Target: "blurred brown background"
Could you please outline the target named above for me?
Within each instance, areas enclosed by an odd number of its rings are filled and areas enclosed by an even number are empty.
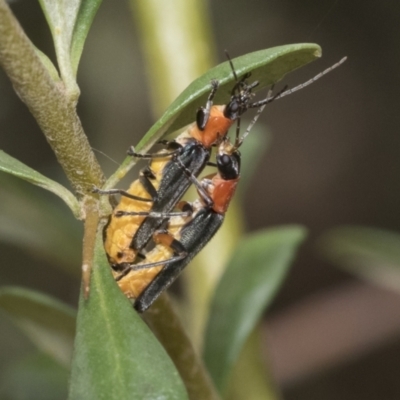
[[[303,82],[347,55],[348,62],[308,89],[270,105],[261,120],[272,131],[273,141],[249,187],[245,209],[249,231],[272,225],[299,223],[309,228],[310,235],[272,309],[266,316],[274,369],[286,399],[399,399],[400,337],[400,299],[395,293],[362,283],[322,260],[315,251],[315,239],[329,228],[344,224],[361,224],[400,232],[398,176],[400,169],[398,124],[400,39],[398,31],[400,20],[400,4],[387,1],[368,1],[218,0],[209,3],[219,62],[224,61],[223,49],[228,49],[232,57],[260,49],[291,43],[314,42],[323,47],[323,58],[284,79],[291,86]],[[122,160],[129,145],[135,144],[154,121],[150,108],[143,59],[128,5],[124,2],[103,1],[85,47],[79,73],[79,82],[82,93],[78,109],[91,144],[118,162]],[[14,92],[6,76],[0,70],[0,148],[51,178],[67,183],[36,123]],[[34,265],[30,256],[11,243],[0,244],[2,265],[0,276],[0,284],[16,284],[40,289],[75,305],[78,291],[76,280],[51,268],[38,256]],[[53,55],[50,35],[38,3],[29,1],[12,2],[13,10],[34,43],[47,54]],[[15,332],[12,344],[0,345],[1,354],[15,354],[24,350],[23,339]],[[111,173],[117,166],[99,153],[98,157],[106,173]],[[71,227],[79,241],[79,224],[70,220]],[[60,206],[61,201],[48,194],[50,202]],[[11,329],[7,324],[0,335],[8,335]],[[37,225],[37,235],[41,236],[41,226]]]

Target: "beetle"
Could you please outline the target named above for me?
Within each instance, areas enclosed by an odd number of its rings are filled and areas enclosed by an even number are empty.
[[[193,176],[197,177],[209,162],[212,148],[224,139],[229,129],[241,116],[246,110],[262,103],[266,104],[273,100],[269,96],[263,101],[254,103],[250,101],[253,96],[252,89],[258,85],[257,81],[249,84],[245,81],[250,75],[246,75],[238,81],[232,90],[230,101],[225,105],[213,105],[213,99],[218,88],[218,84],[216,80],[211,81],[211,90],[205,107],[199,109],[196,116],[196,122],[192,123],[189,127],[174,140],[170,142],[162,142],[168,146],[159,152],[152,154],[137,154],[133,148],[127,153],[136,157],[151,159],[149,165],[140,172],[140,178],[132,183],[127,191],[115,189],[105,191],[94,189],[98,194],[121,194],[121,203],[114,209],[104,232],[105,248],[109,261],[115,270],[122,270],[127,265],[134,262],[140,250],[144,248],[165,219],[172,216],[171,212],[191,185],[191,181],[182,173],[182,169],[189,171]]]
[[[205,107],[199,109],[196,116],[196,121],[192,124],[172,142],[163,142],[168,147],[155,154],[137,154],[133,148],[128,153],[133,156],[150,159],[150,164],[141,171],[139,179],[133,182],[127,192],[117,189],[107,191],[95,190],[101,194],[121,193],[121,202],[114,210],[104,232],[105,247],[108,258],[114,270],[123,271],[131,264],[135,262],[140,251],[145,248],[153,235],[166,219],[176,216],[172,211],[193,182],[187,176],[197,177],[209,162],[212,146],[224,142],[228,129],[234,122],[238,121],[236,132],[236,149],[242,144],[238,138],[240,117],[249,108],[259,107],[258,115],[267,104],[276,99],[283,97],[309,85],[344,62],[345,58],[339,62],[308,81],[292,89],[284,89],[277,95],[273,96],[269,93],[265,99],[257,102],[250,102],[253,96],[252,89],[258,85],[258,81],[248,84],[249,74],[244,75],[239,81],[237,77],[231,61],[230,62],[233,73],[237,82],[233,88],[230,100],[227,105],[213,105],[213,99],[218,88],[218,81],[211,81],[211,90]],[[190,210],[185,215],[190,215]]]
[[[180,202],[179,207],[182,213],[169,218],[165,230],[156,231],[153,236],[155,247],[146,254],[145,260],[128,266],[120,273],[114,272],[114,276],[122,291],[130,298],[135,299],[134,306],[137,311],[143,312],[149,308],[162,292],[168,288],[181,272],[206,244],[211,240],[222,224],[230,202],[235,192],[240,176],[240,154],[237,146],[232,144],[225,138],[220,144],[217,152],[216,161],[218,172],[203,178],[200,182],[192,175],[186,177],[196,185],[200,197],[192,203]],[[189,209],[191,214],[186,214]]]
[[[216,158],[218,173],[204,178],[199,183],[196,177],[177,160],[177,164],[181,166],[183,174],[198,188],[199,198],[194,203],[180,202],[179,207],[183,213],[169,216],[166,230],[156,231],[153,235],[155,247],[146,254],[146,259],[140,262],[128,265],[119,273],[114,272],[114,276],[121,289],[129,298],[134,299],[134,307],[139,312],[145,312],[159,296],[165,290],[174,282],[181,272],[207,243],[211,240],[222,224],[230,202],[235,192],[240,176],[240,154],[238,150],[265,107],[268,103],[302,88],[313,82],[342,63],[344,59],[312,79],[290,90],[285,89],[274,96],[269,93],[267,102],[260,102],[261,106],[241,139],[237,129],[235,142],[233,146],[226,137],[221,141]],[[130,215],[127,210],[126,215]],[[187,214],[187,210],[191,211]]]

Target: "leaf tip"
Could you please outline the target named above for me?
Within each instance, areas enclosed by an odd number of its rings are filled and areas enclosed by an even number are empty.
[[[318,58],[322,57],[322,50],[320,47],[314,51],[314,55],[317,59]]]

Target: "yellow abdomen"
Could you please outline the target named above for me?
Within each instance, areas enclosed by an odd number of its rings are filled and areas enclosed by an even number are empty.
[[[107,255],[111,264],[134,263],[138,251],[130,248],[132,240],[140,225],[147,216],[137,216],[133,215],[117,216],[118,211],[131,212],[150,212],[153,202],[146,202],[129,198],[125,196],[121,196],[120,202],[111,215],[109,223],[105,231],[105,240],[104,244]],[[154,175],[154,179],[151,179],[151,182],[157,191],[163,176],[166,164],[170,161],[170,158],[161,158],[151,161],[150,168]],[[127,191],[129,193],[136,196],[147,199],[152,199],[139,180],[133,182]]]

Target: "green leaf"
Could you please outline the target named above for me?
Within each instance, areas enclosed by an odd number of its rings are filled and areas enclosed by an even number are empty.
[[[393,232],[372,228],[352,226],[345,226],[330,230],[319,239],[317,245],[324,256],[337,265],[363,278],[389,287],[393,289],[400,290],[400,234]]]
[[[1,376],[0,385],[0,397],[3,399],[37,399],[44,400],[65,399],[67,395],[68,374],[68,370],[62,367],[51,358],[44,354],[36,353],[28,356],[9,365]]]
[[[38,0],[44,13],[54,39],[56,45],[56,49],[68,52],[69,50],[69,45],[71,41],[72,35],[80,5],[82,0]],[[60,48],[59,46],[65,46]]]
[[[153,125],[137,147],[142,149],[153,136],[158,137],[175,131],[194,121],[197,109],[205,105],[211,88],[210,83],[212,79],[216,79],[221,83],[214,99],[214,104],[225,104],[230,99],[231,90],[236,83],[228,61],[227,61],[211,69],[189,85],[170,106],[157,123]],[[232,60],[236,73],[239,78],[249,72],[253,73],[250,80],[261,82],[255,90],[256,91],[279,81],[288,73],[312,61],[321,56],[321,48],[315,44],[292,44],[250,53]]]
[[[72,211],[76,218],[80,218],[80,207],[78,202],[74,195],[64,187],[58,183],[46,177],[14,158],[4,152],[5,151],[0,150],[0,171],[7,173],[25,180],[33,184],[41,187],[59,196],[67,205]]]
[[[47,69],[52,79],[57,82],[60,82],[61,80],[58,72],[52,61],[50,60],[46,54],[45,54],[40,50],[36,48],[35,49],[39,57],[44,65]]]
[[[95,15],[101,3],[101,0],[39,0],[41,6],[50,28],[52,34],[57,56],[58,64],[64,81],[69,89],[76,91],[75,80],[77,70],[80,58],[87,35]]]
[[[101,232],[99,232],[96,243],[95,255],[89,301],[85,301],[81,295],[78,315],[77,330],[69,396],[70,400],[81,399],[175,399],[187,399],[185,388],[173,364],[162,347],[119,289],[112,277],[109,265],[104,253]]]
[[[17,247],[21,250],[27,252],[54,267],[62,270],[76,277],[81,278],[82,236],[82,228],[81,223],[67,214],[64,207],[56,198],[51,198],[49,194],[7,174],[0,174],[0,220],[0,241]],[[18,266],[22,272],[26,266]]]
[[[31,340],[39,349],[50,356],[62,365],[69,366],[72,352],[72,348],[75,329],[75,312],[71,308],[55,299],[37,292],[23,288],[13,287],[4,287],[0,289],[0,309],[6,312],[14,322]]]
[[[272,372],[266,368],[264,351],[260,351],[261,348],[265,349],[265,343],[263,343],[262,331],[261,326],[257,326],[249,336],[245,342],[239,356],[236,364],[233,369],[227,392],[226,398],[230,400],[240,400],[244,399],[259,400],[277,400],[282,399],[275,384]]]
[[[225,104],[230,98],[232,89],[236,82],[233,75],[228,60],[211,69],[189,85],[168,108],[161,118],[153,125],[136,147],[137,150],[147,150],[160,138],[181,128],[194,121],[197,109],[205,105],[211,88],[210,83],[213,78],[219,80],[220,85],[214,99],[214,104]],[[312,61],[321,56],[321,49],[317,44],[294,44],[276,47],[247,54],[232,60],[237,76],[240,77],[249,72],[253,73],[251,80],[258,80],[261,84],[254,90],[256,91],[279,81],[288,73]],[[103,187],[108,188],[116,186],[115,185],[136,162],[129,156]]]
[[[70,49],[73,32],[79,10],[81,0],[39,0],[39,2],[45,15],[47,21],[53,38],[58,63],[62,77],[67,86],[75,83],[72,72],[70,56]]]
[[[204,360],[217,387],[221,391],[225,391],[231,370],[248,336],[255,327],[266,307],[270,304],[281,285],[292,262],[298,247],[305,237],[305,229],[297,226],[289,226],[264,230],[247,236],[242,242],[234,253],[228,266],[217,287],[211,306],[210,315],[205,335]]]
[[[79,10],[72,38],[71,47],[71,57],[72,67],[76,76],[77,71],[84,44],[89,30],[93,21],[95,15],[102,1],[103,0],[82,0]]]

